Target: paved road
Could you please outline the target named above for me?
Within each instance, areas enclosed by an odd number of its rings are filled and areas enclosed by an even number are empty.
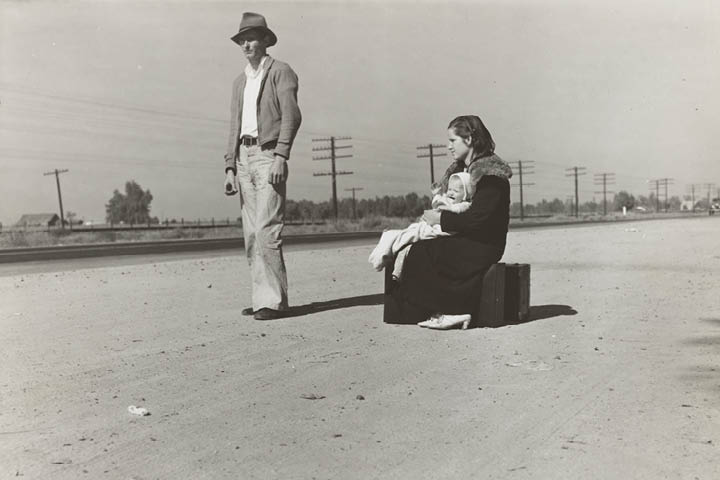
[[[0,277],[0,478],[219,479],[317,478],[322,479],[425,479],[486,478],[509,479],[720,478],[718,451],[720,440],[720,252],[717,248],[720,218],[511,232],[505,260],[532,263],[532,322],[504,328],[441,332],[381,323],[381,278],[366,262],[370,244],[287,251],[294,317],[263,323],[238,316],[249,287],[247,267],[241,256],[179,257],[170,261],[121,263],[10,273]],[[129,405],[144,406],[152,415],[137,418],[126,411]]]

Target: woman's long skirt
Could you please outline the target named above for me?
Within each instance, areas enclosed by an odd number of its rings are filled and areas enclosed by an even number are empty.
[[[418,242],[410,247],[411,249],[405,260],[402,277],[399,283],[391,293],[401,307],[402,317],[398,323],[417,323],[436,313],[447,314],[456,314],[475,313],[479,305],[483,277],[492,264],[497,263],[501,258],[504,251],[503,247],[484,244],[468,238],[453,236]]]

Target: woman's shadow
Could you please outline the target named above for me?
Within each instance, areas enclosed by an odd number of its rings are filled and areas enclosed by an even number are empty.
[[[325,301],[318,302],[314,302],[304,305],[290,307],[283,314],[283,318],[298,317],[327,311],[360,306],[368,306],[383,305],[385,298],[384,293],[348,297]],[[529,314],[526,321],[511,323],[514,324],[529,323],[530,322],[560,316],[568,316],[575,315],[579,312],[567,305],[553,304],[531,306],[529,310]]]

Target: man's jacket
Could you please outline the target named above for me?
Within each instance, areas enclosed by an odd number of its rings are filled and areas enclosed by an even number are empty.
[[[301,113],[297,103],[298,77],[288,64],[268,57],[265,63],[257,104],[258,141],[261,146],[275,141],[274,153],[285,158],[289,158],[291,147],[301,123]],[[243,95],[246,82],[246,76],[244,72],[233,82],[231,107],[230,132],[225,160],[225,169],[236,170],[235,161],[238,154],[241,126]]]

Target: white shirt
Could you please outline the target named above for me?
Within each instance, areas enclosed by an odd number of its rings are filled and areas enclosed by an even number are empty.
[[[254,70],[249,62],[245,68],[246,80],[243,95],[243,102],[240,137],[245,136],[258,137],[257,114],[257,103],[264,72],[264,63],[268,57],[266,54],[262,59],[257,70]]]

